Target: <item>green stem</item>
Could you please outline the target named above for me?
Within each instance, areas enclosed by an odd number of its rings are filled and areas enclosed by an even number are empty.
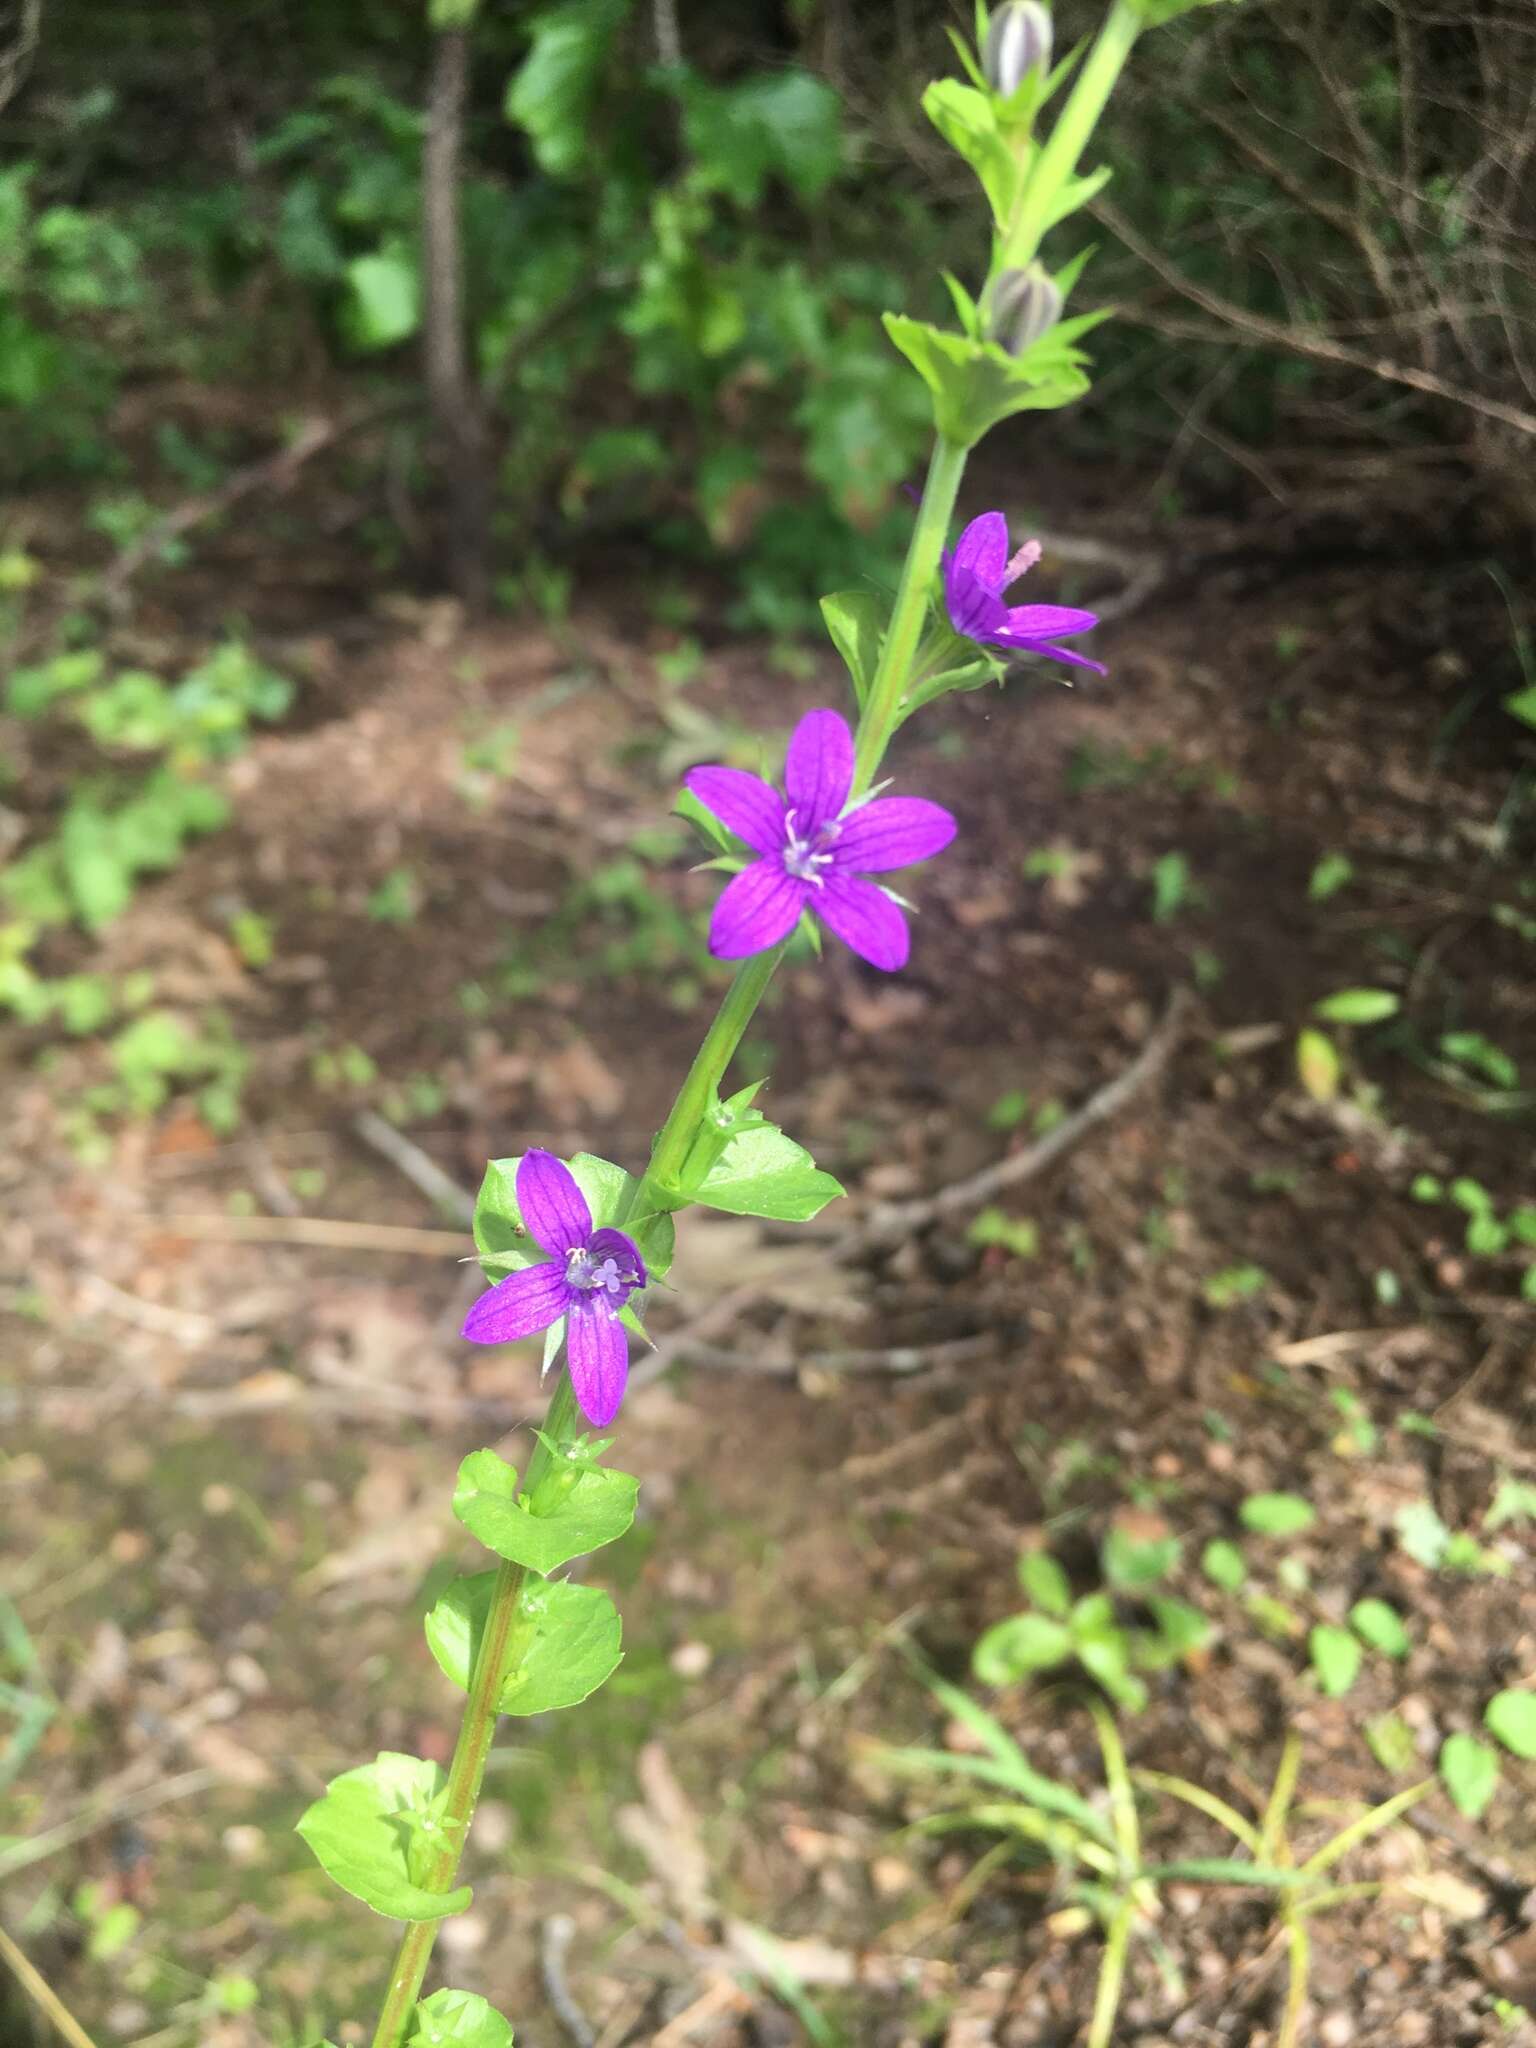
[[[1296,1914],[1286,1914],[1289,1957],[1287,1994],[1276,2048],[1299,2048],[1302,2022],[1306,2007],[1310,1966],[1310,1937],[1304,1920]]]
[[[1062,112],[1036,162],[1009,230],[1001,261],[1005,268],[1025,268],[1037,255],[1049,212],[1062,185],[1071,178],[1140,31],[1142,20],[1131,0],[1115,0]]]
[[[1123,1983],[1129,1940],[1135,1909],[1132,1897],[1127,1893],[1119,1902],[1111,1919],[1100,1969],[1091,2024],[1086,2048],[1109,2048]]]
[[[508,1649],[526,1573],[524,1568],[504,1561],[500,1566],[485,1629],[477,1654],[446,1787],[442,1841],[418,1879],[425,1890],[446,1891],[452,1888],[483,1779],[499,1713],[499,1702],[507,1675]],[[409,1924],[400,1944],[372,2048],[398,2048],[407,2036],[440,1922],[420,1921]],[[523,1484],[529,1492],[542,1476],[552,1455],[548,1443],[563,1443],[575,1434],[578,1412],[568,1375],[562,1370],[545,1417],[542,1440],[536,1439]]]
[[[940,437],[936,443],[880,657],[859,724],[853,794],[861,795],[873,781],[898,720],[901,698],[909,683],[968,451]]]
[[[741,962],[653,1147],[650,1161],[632,1207],[642,1215],[654,1208],[677,1207],[680,1196],[679,1179],[696,1135],[727,1069],[785,951],[785,943]]]

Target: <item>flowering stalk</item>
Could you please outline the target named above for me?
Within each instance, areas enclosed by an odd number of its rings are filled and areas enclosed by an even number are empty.
[[[629,1189],[617,1215],[621,1222],[685,1203],[680,1176],[731,1061],[784,955],[786,941],[741,962],[654,1144],[645,1175]],[[424,1891],[451,1892],[482,1783],[503,1693],[516,1652],[515,1627],[526,1576],[524,1567],[502,1561],[496,1580],[448,1777],[439,1847],[419,1875]],[[907,650],[905,666],[884,662],[859,723],[856,750],[865,752],[870,765],[856,787],[864,787],[877,771],[892,729],[892,715],[916,650],[965,460],[965,451],[937,446],[899,588],[887,648],[901,621]],[[401,1940],[372,2048],[403,2048],[436,1939],[437,1920],[410,1923]],[[556,1454],[577,1434],[579,1418],[569,1372],[560,1370],[523,1488],[531,1494]]]
[[[875,783],[895,730],[921,706],[1002,677],[1005,662],[1024,654],[1097,670],[1099,664],[1059,643],[1094,628],[1094,614],[1055,605],[1009,605],[1005,594],[1040,555],[1037,541],[1012,550],[1003,513],[984,512],[945,548],[969,449],[1001,418],[1069,403],[1088,387],[1079,339],[1102,314],[1060,317],[1082,259],[1053,274],[1033,267],[1042,236],[1098,187],[1075,168],[1139,28],[1210,0],[1117,0],[1047,143],[1037,147],[1030,131],[1060,74],[1048,78],[1049,18],[1038,0],[1012,0],[996,22],[978,5],[977,57],[960,45],[972,86],[941,80],[923,98],[930,119],[977,173],[993,215],[993,260],[978,299],[950,279],[960,332],[889,314],[886,331],[929,388],[937,439],[890,611],[867,589],[829,595],[822,609],[860,707],[855,731],[831,708],[808,711],[789,740],[781,789],[732,766],[691,769],[679,806],[714,844],[713,866],[731,874],[710,919],[711,952],[739,965],[639,1176],[582,1152],[566,1163],[541,1150],[490,1163],[475,1214],[476,1245],[492,1285],[471,1309],[463,1334],[474,1342],[516,1341],[542,1331],[555,1387],[523,1477],[492,1450],[473,1451],[460,1466],[452,1510],[501,1563],[451,1584],[425,1621],[429,1648],[467,1698],[450,1768],[391,1752],[332,1781],[298,1826],[331,1877],[378,1912],[406,1923],[373,2039],[374,2048],[511,2048],[511,2025],[477,1995],[448,1989],[420,1998],[439,1922],[470,1903],[457,1873],[500,1715],[535,1715],[579,1703],[609,1677],[621,1658],[621,1619],[605,1591],[556,1574],[629,1528],[639,1482],[607,1466],[582,1424],[605,1428],[621,1406],[638,1307],[673,1258],[676,1213],[694,1204],[779,1221],[808,1220],[843,1189],[754,1107],[755,1086],[722,1100],[724,1077],[798,925],[823,926],[876,970],[899,971],[911,944],[902,902],[878,878],[941,853],[958,829],[948,811],[922,797],[876,794]]]

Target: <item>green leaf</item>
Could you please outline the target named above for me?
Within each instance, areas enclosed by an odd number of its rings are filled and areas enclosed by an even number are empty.
[[[1201,1567],[1207,1577],[1223,1591],[1234,1592],[1242,1586],[1247,1576],[1246,1563],[1241,1549],[1233,1542],[1223,1539],[1216,1539],[1206,1544],[1201,1556]]]
[[[1162,1647],[1170,1659],[1179,1660],[1204,1647],[1211,1639],[1213,1632],[1212,1624],[1202,1612],[1190,1604],[1167,1595],[1151,1595],[1147,1603],[1155,1620]]]
[[[1304,1090],[1313,1101],[1324,1103],[1333,1101],[1337,1096],[1341,1078],[1341,1063],[1337,1049],[1327,1034],[1307,1026],[1299,1032],[1296,1043],[1296,1065],[1298,1077]]]
[[[951,78],[931,83],[922,96],[922,108],[941,136],[971,167],[984,189],[998,227],[1007,225],[1031,151],[1016,152],[1000,132],[992,95]]]
[[[1202,1292],[1206,1303],[1213,1309],[1224,1310],[1261,1294],[1269,1284],[1269,1276],[1263,1268],[1253,1264],[1240,1264],[1226,1268],[1210,1277],[1203,1283]]]
[[[1109,1530],[1102,1546],[1102,1560],[1105,1577],[1113,1585],[1133,1591],[1155,1583],[1177,1566],[1181,1551],[1180,1539],[1167,1531],[1139,1536],[1133,1528],[1117,1522]]]
[[[1349,1623],[1357,1635],[1370,1647],[1390,1658],[1397,1659],[1406,1658],[1411,1648],[1411,1640],[1398,1611],[1383,1599],[1369,1598],[1356,1602],[1349,1612]]]
[[[1443,1564],[1450,1541],[1450,1532],[1432,1504],[1426,1500],[1407,1504],[1398,1510],[1394,1518],[1394,1526],[1400,1543],[1409,1556],[1426,1569],[1437,1570]]]
[[[1073,1648],[1080,1663],[1116,1702],[1131,1712],[1141,1712],[1149,1697],[1145,1684],[1129,1671],[1131,1644],[1125,1631],[1114,1621],[1107,1597],[1103,1597],[1103,1609],[1093,1595],[1078,1604],[1073,1616]],[[1084,1612],[1093,1609],[1091,1616]]]
[[[1340,991],[1313,1004],[1313,1014],[1324,1021],[1349,1025],[1367,1025],[1384,1021],[1397,1014],[1400,1004],[1399,996],[1389,991],[1372,988],[1353,988]]]
[[[443,1988],[417,2003],[405,2048],[512,2048],[514,2036],[511,2024],[478,1994]]]
[[[1536,1483],[1516,1479],[1506,1473],[1500,1476],[1493,1500],[1483,1518],[1483,1528],[1491,1533],[1512,1522],[1536,1521]]]
[[[610,1597],[599,1589],[565,1582],[536,1579],[524,1587],[509,1644],[508,1671],[499,1704],[503,1713],[526,1716],[577,1705],[606,1681],[621,1660],[622,1623]],[[454,1581],[425,1620],[426,1636],[434,1657],[449,1679],[466,1691],[478,1645],[486,1622],[498,1574],[487,1572]]]
[[[1073,1654],[1075,1644],[1065,1624],[1039,1614],[1023,1614],[1011,1617],[987,1630],[974,1646],[972,1664],[976,1677],[988,1685],[1007,1686],[1034,1672],[1060,1664]]]
[[[1354,872],[1352,863],[1346,855],[1338,852],[1329,852],[1321,857],[1313,868],[1309,881],[1308,894],[1310,900],[1318,902],[1327,901],[1349,883]]]
[[[1501,1775],[1501,1766],[1496,1752],[1477,1738],[1467,1733],[1454,1733],[1442,1746],[1438,1761],[1439,1774],[1453,1803],[1464,1816],[1473,1821],[1480,1819],[1492,1799]]]
[[[670,1214],[653,1213],[619,1223],[619,1215],[631,1198],[635,1179],[616,1164],[581,1152],[566,1163],[587,1200],[595,1227],[618,1225],[638,1243],[652,1282],[664,1277],[672,1262],[676,1229]],[[486,1276],[494,1282],[513,1270],[543,1261],[546,1255],[526,1231],[517,1204],[515,1182],[521,1155],[489,1162],[478,1194],[473,1229]]]
[[[518,1498],[516,1469],[488,1448],[472,1453],[461,1464],[453,1500],[454,1514],[472,1534],[500,1557],[546,1576],[574,1557],[596,1549],[622,1535],[633,1522],[638,1482],[633,1476],[597,1465],[575,1445],[563,1447],[531,1497]]]
[[[350,296],[345,311],[348,338],[362,351],[382,350],[403,342],[415,334],[420,322],[420,278],[415,260],[401,251],[356,256],[346,265],[346,282]]]
[[[1465,1234],[1466,1249],[1479,1256],[1496,1256],[1507,1247],[1508,1232],[1500,1221],[1492,1214],[1482,1213],[1469,1218]]]
[[[539,168],[558,178],[571,176],[593,161],[592,111],[613,36],[628,9],[624,0],[575,0],[546,10],[531,18],[531,52],[509,81],[504,104],[506,118],[526,130]]]
[[[699,1183],[685,1188],[688,1199],[725,1212],[788,1221],[805,1221],[817,1215],[829,1202],[845,1193],[839,1181],[816,1168],[810,1154],[770,1123],[763,1122],[731,1139],[713,1166]]]
[[[851,677],[857,703],[862,710],[877,667],[886,624],[886,603],[873,592],[857,590],[833,593],[820,599],[820,608],[830,636]]]
[[[1332,1624],[1323,1623],[1312,1627],[1309,1638],[1309,1656],[1322,1690],[1330,1697],[1337,1697],[1348,1691],[1358,1674],[1362,1659],[1361,1645],[1347,1630]]]
[[[1070,1582],[1064,1568],[1049,1552],[1036,1549],[1022,1552],[1018,1564],[1018,1576],[1023,1589],[1033,1605],[1048,1615],[1063,1617],[1071,1610]]]
[[[1310,1528],[1316,1520],[1316,1510],[1304,1499],[1288,1492],[1257,1493],[1244,1500],[1239,1510],[1239,1516],[1244,1526],[1255,1533],[1271,1536],[1295,1535]]]
[[[742,206],[759,206],[769,177],[778,177],[806,202],[817,201],[842,168],[845,156],[839,93],[808,71],[790,66],[757,73],[730,85],[716,85],[690,75],[683,84],[685,142],[696,159],[690,176],[697,191],[721,190]]]
[[[1503,709],[1515,717],[1532,726],[1536,726],[1536,685],[1532,685],[1503,699]]]
[[[1404,1774],[1413,1769],[1417,1761],[1417,1750],[1412,1732],[1405,1721],[1397,1713],[1387,1713],[1366,1722],[1363,1733],[1373,1755],[1382,1768],[1394,1774]]]
[[[1484,1710],[1484,1724],[1502,1745],[1523,1760],[1536,1760],[1536,1692],[1516,1689],[1507,1689],[1495,1695]]]
[[[296,1827],[328,1874],[342,1888],[385,1916],[408,1921],[438,1920],[461,1912],[471,1903],[471,1888],[462,1885],[450,1892],[427,1891],[419,1881],[427,1859],[439,1845],[446,1775],[438,1765],[405,1754],[384,1752],[371,1763],[333,1778],[322,1798],[308,1808]]]
[[[891,341],[921,375],[931,394],[936,428],[946,439],[969,449],[1000,421],[1024,410],[1059,408],[1082,396],[1090,386],[1082,368],[1088,358],[1072,343],[1107,314],[1090,314],[1059,323],[1022,355],[1012,356],[995,343],[974,341],[902,315],[886,314],[882,318]]]

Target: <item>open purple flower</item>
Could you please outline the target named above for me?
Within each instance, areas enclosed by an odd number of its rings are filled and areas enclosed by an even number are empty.
[[[990,511],[969,522],[943,562],[945,597],[951,626],[958,635],[994,647],[1039,655],[1106,673],[1103,665],[1054,643],[1059,636],[1086,632],[1098,624],[1097,615],[1085,610],[1049,605],[1008,607],[1002,593],[1041,557],[1041,543],[1029,540],[1010,558],[1006,518],[1000,511]]]
[[[572,1388],[584,1415],[597,1428],[608,1426],[620,1407],[628,1372],[628,1340],[618,1317],[631,1292],[648,1284],[644,1262],[634,1240],[614,1227],[595,1229],[587,1201],[570,1170],[550,1152],[533,1148],[522,1157],[516,1172],[517,1202],[525,1226],[549,1258],[509,1274],[480,1297],[467,1316],[461,1335],[476,1343],[500,1343],[531,1336],[567,1317],[568,1366]]]
[[[860,957],[886,972],[900,969],[909,958],[910,936],[903,913],[889,893],[863,877],[908,866],[940,851],[955,835],[956,820],[939,805],[917,798],[873,798],[848,806],[855,765],[854,741],[846,720],[832,710],[812,710],[799,721],[786,753],[784,798],[754,774],[722,766],[697,767],[684,778],[690,793],[761,857],[728,882],[715,907],[710,926],[710,950],[719,959],[738,959],[769,949],[790,935],[803,910],[811,910]]]

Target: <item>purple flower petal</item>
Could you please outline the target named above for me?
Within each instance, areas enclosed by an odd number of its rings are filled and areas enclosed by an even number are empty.
[[[1005,515],[998,510],[981,514],[966,526],[959,537],[951,558],[956,567],[975,576],[982,584],[996,592],[1001,588],[1008,559],[1008,535]]]
[[[625,1287],[626,1296],[631,1287],[642,1288],[648,1284],[648,1274],[638,1246],[627,1234],[613,1227],[604,1227],[593,1231],[587,1249],[599,1262],[613,1257],[621,1275],[632,1271],[637,1277]]]
[[[802,837],[808,836],[819,826],[836,818],[847,799],[852,786],[855,761],[854,741],[847,722],[835,710],[811,710],[799,722],[789,742],[785,767],[786,805],[795,812],[795,828]]]
[[[499,1343],[517,1340],[544,1330],[566,1312],[571,1300],[561,1264],[543,1261],[510,1274],[479,1297],[470,1310],[460,1333],[465,1339],[478,1343]]]
[[[568,1324],[567,1353],[570,1382],[578,1403],[587,1420],[597,1428],[606,1427],[615,1417],[622,1401],[628,1370],[628,1340],[614,1310],[602,1299],[588,1299],[572,1305]]]
[[[897,869],[928,858],[950,843],[958,829],[954,817],[940,805],[918,798],[893,797],[874,799],[843,820],[831,848],[834,855],[833,872],[852,875]]]
[[[741,770],[719,766],[693,768],[684,778],[685,787],[731,831],[759,853],[770,854],[783,846],[785,838],[785,803],[763,779]]]
[[[953,630],[963,637],[988,641],[997,631],[1007,629],[1008,610],[995,590],[985,585],[972,572],[958,566],[949,558],[944,574],[946,606]]]
[[[1037,654],[1050,657],[1066,664],[1082,666],[1102,675],[1108,674],[1108,670],[1104,664],[1064,648],[1048,643],[1032,645],[1031,651]]]
[[[1090,630],[1098,624],[1098,615],[1085,610],[1051,605],[1029,605],[1007,609],[1007,627],[1009,632],[1029,641],[1043,641],[1055,636],[1079,633]]]
[[[899,907],[873,883],[838,874],[829,874],[823,887],[815,892],[813,908],[833,932],[858,955],[877,968],[892,973],[905,965],[909,955],[910,939],[906,921]]]
[[[797,921],[811,885],[788,874],[778,859],[766,858],[755,862],[731,880],[718,898],[711,919],[709,939],[711,954],[720,959],[738,959],[769,949],[788,936]]]
[[[532,1149],[523,1156],[516,1173],[517,1200],[522,1219],[538,1245],[562,1262],[571,1250],[585,1245],[592,1231],[592,1220],[587,1201],[568,1168],[548,1150]]]

